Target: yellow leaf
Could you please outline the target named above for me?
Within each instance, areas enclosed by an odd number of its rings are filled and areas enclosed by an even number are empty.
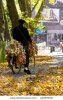
[[[49,0],[49,3],[53,5],[56,3],[56,0]]]
[[[25,90],[23,93],[22,91],[22,95],[25,95],[23,96],[27,95],[27,93]]]

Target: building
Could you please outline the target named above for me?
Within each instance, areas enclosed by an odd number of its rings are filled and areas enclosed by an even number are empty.
[[[45,9],[44,7],[46,13],[48,10],[50,10],[48,11],[50,12],[45,14],[45,13],[43,14],[47,16],[44,18],[47,18],[48,20],[43,21],[43,23],[47,28],[47,45],[49,46],[54,45],[52,46],[57,46],[61,43],[59,42],[63,42],[63,2],[61,0],[57,0],[55,4],[56,5],[53,5],[49,4],[48,0],[46,0],[45,5]],[[49,15],[47,15],[47,14],[48,14]]]

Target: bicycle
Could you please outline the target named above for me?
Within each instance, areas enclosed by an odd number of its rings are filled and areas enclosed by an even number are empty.
[[[7,57],[8,67],[12,70],[13,74],[17,74],[20,73],[22,65],[23,67],[26,62],[26,59],[25,52],[23,48],[19,42],[15,40],[14,41],[14,42],[9,44],[8,49],[6,51],[7,56],[6,59]],[[31,50],[31,45],[30,47],[29,45],[30,53],[30,57],[32,57],[33,55],[34,61],[34,67],[35,65],[35,59],[34,54],[38,53],[37,52],[36,44],[34,47],[33,45]],[[34,45],[34,41],[32,44]]]

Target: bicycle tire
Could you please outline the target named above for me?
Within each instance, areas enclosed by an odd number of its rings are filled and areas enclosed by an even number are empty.
[[[13,74],[19,74],[21,69],[21,65],[20,64],[18,68],[16,68],[15,63],[14,65],[12,60],[11,59],[8,65],[10,69],[11,69]]]

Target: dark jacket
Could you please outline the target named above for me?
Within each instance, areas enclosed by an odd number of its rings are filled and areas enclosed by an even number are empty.
[[[14,28],[13,31],[13,38],[18,41],[21,42],[25,47],[28,43],[32,43],[32,41],[28,31],[27,28],[24,27],[20,25],[19,26]]]

